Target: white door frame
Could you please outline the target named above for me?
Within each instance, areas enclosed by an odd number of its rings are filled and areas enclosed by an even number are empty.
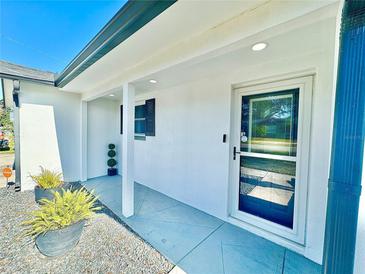
[[[231,136],[230,141],[232,153],[230,159],[230,217],[234,218],[236,223],[244,225],[248,224],[253,227],[252,232],[260,232],[263,230],[274,236],[275,235],[304,246],[305,242],[306,215],[307,209],[308,175],[310,138],[312,95],[313,75],[305,76],[283,80],[279,79],[265,83],[251,84],[248,87],[243,85],[236,87],[232,90],[233,99],[232,110]],[[296,179],[294,202],[293,230],[281,225],[265,219],[238,210],[239,188],[239,155],[233,161],[233,146],[240,147],[241,109],[242,96],[257,94],[261,94],[295,88],[299,88],[299,106],[297,144]]]

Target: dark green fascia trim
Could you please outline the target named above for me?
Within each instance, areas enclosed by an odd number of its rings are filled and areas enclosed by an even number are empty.
[[[176,2],[178,0],[163,0],[135,1],[129,0],[103,28],[68,65],[60,74],[55,81],[56,86],[63,87],[110,51],[128,38],[141,28]]]
[[[365,26],[365,1],[363,0],[354,0],[350,1],[346,0],[346,5],[344,5],[343,15],[342,20],[341,28],[341,32],[347,31],[364,26]]]

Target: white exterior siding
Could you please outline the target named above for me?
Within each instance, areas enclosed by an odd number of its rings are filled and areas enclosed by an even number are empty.
[[[20,155],[21,177],[21,190],[32,190],[35,184],[29,175],[34,175],[40,173],[40,166],[57,172],[62,172],[62,168],[55,122],[55,118],[53,106],[50,105],[28,104],[22,103],[19,113],[19,120],[21,125],[20,130]]]
[[[48,132],[49,136],[21,136],[20,139],[25,138],[27,142],[26,146],[31,146],[41,153],[35,153],[29,154],[25,153],[21,153],[21,161],[31,161],[36,168],[41,164],[45,163],[52,158],[59,157],[61,161],[65,181],[78,181],[80,174],[80,140],[79,136],[80,118],[80,95],[67,93],[59,91],[59,89],[54,87],[25,81],[21,81],[20,93],[19,97],[20,105],[20,114],[23,104],[30,104],[42,106],[49,106],[53,109],[55,125],[57,136],[59,155],[49,155],[48,159],[41,160],[40,156],[43,152],[50,153],[44,145],[43,141],[50,137],[53,133],[50,128],[43,128],[49,125],[40,123],[40,132],[44,133]],[[27,176],[30,172],[34,173],[34,170],[25,170],[26,166],[21,167],[22,175]],[[20,148],[21,152],[25,149],[23,141]],[[20,127],[22,130],[22,122],[22,118],[20,121]],[[28,119],[31,117],[23,117]]]
[[[156,137],[146,137],[146,141],[135,141],[135,175],[137,181],[161,192],[223,219],[227,217],[228,178],[229,162],[229,143],[222,143],[222,134],[229,134],[230,104],[230,87],[228,83],[221,79],[217,81],[212,81],[205,79],[197,82],[193,82],[149,95],[156,98]]]
[[[107,154],[108,150],[108,144],[112,143],[116,144],[118,150],[119,145],[119,140],[118,135],[120,127],[117,122],[119,119],[119,102],[114,101],[103,98],[87,102],[87,134],[88,138],[87,143],[87,177],[91,178],[107,175],[107,162],[108,158]]]
[[[5,104],[5,107],[13,107],[13,100],[12,96],[13,88],[13,80],[7,79],[1,79],[3,82],[3,91],[0,91],[1,92],[3,92]]]

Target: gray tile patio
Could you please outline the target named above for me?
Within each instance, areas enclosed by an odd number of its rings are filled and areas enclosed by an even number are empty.
[[[105,177],[91,179],[83,183],[88,190],[94,189],[102,203],[110,209],[137,233],[170,260],[187,273],[198,274],[273,273],[297,274],[304,273],[320,273],[321,267],[302,256],[269,241],[178,201],[142,185],[135,183],[135,215],[129,218],[122,217],[121,208],[121,176]]]

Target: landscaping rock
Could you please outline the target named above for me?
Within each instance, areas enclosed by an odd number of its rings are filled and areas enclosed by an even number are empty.
[[[0,273],[122,273],[168,273],[174,265],[129,229],[103,213],[97,215],[87,223],[77,246],[64,256],[56,257],[46,257],[39,252],[32,239],[21,237],[22,229],[21,222],[28,216],[25,214],[38,207],[34,200],[34,191],[16,192],[12,189],[1,188],[0,193]]]

